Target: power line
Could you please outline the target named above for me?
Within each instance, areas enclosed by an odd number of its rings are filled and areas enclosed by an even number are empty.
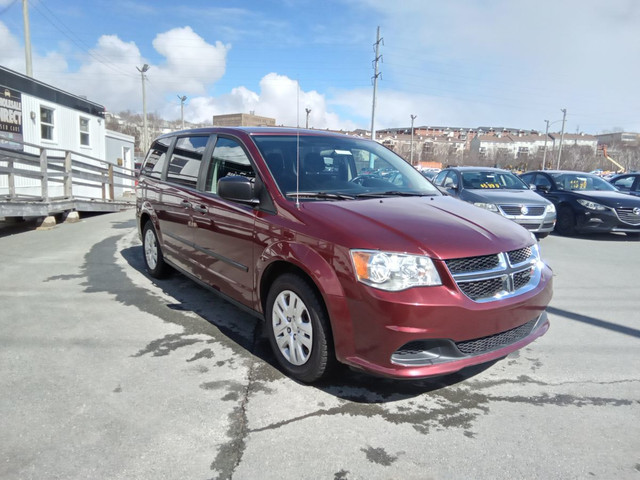
[[[36,0],[32,4],[35,9],[43,18],[81,50],[99,63],[104,65],[110,69],[124,75],[132,77],[137,76],[133,73],[130,73],[123,70],[116,64],[112,63],[108,58],[91,51],[91,47],[78,38],[71,29],[65,25],[45,3],[40,0]]]

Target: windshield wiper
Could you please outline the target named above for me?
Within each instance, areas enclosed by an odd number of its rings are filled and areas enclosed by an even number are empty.
[[[415,192],[395,190],[389,190],[391,191],[377,192],[368,192],[357,194],[357,197],[361,198],[362,197],[378,197],[399,196],[404,196],[408,197],[415,196],[432,196],[433,194]]]
[[[288,197],[309,198],[323,199],[338,200],[352,200],[356,198],[355,196],[337,193],[321,192],[290,192],[286,194]]]

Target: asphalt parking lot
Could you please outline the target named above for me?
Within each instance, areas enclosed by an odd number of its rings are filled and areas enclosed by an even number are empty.
[[[541,241],[542,255],[554,270],[555,293],[549,311],[551,328],[545,336],[501,362],[435,380],[399,382],[347,371],[331,382],[315,386],[300,385],[280,373],[255,320],[178,274],[160,282],[146,277],[132,210],[89,218],[45,231],[0,231],[0,479],[154,478],[181,479],[231,478],[236,479],[640,479],[640,242],[619,235],[567,238],[553,235]]]

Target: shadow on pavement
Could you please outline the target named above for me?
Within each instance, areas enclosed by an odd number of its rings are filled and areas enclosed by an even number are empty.
[[[546,312],[598,327],[603,328],[620,333],[638,338],[640,338],[640,330],[634,328],[628,327],[611,322],[564,310],[549,306]]]
[[[141,246],[125,248],[120,253],[130,266],[147,277],[166,294],[176,299],[177,303],[164,305],[171,310],[193,312],[217,329],[246,353],[260,359],[264,364],[256,369],[254,381],[267,383],[285,378],[271,349],[267,338],[263,335],[262,320],[246,313],[212,292],[179,273],[174,271],[168,279],[157,280],[147,274],[144,263]],[[323,391],[338,398],[362,404],[376,404],[400,400],[439,390],[464,381],[491,367],[496,361],[468,368],[454,374],[419,380],[398,380],[373,376],[341,366],[331,378],[309,386]],[[131,228],[130,222],[125,222],[121,228]],[[211,335],[210,331],[203,330],[198,332]],[[185,318],[179,322],[193,322]]]

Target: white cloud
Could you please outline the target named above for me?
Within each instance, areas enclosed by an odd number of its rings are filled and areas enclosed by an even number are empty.
[[[45,82],[104,105],[110,111],[130,110],[136,112],[142,111],[141,77],[136,68],[149,63],[146,84],[147,112],[156,112],[166,119],[180,118],[180,105],[176,95],[186,95],[185,120],[193,122],[211,122],[213,115],[231,113],[249,113],[276,118],[276,124],[292,126],[299,124],[304,127],[306,120],[305,108],[310,108],[309,125],[314,128],[351,129],[357,127],[353,122],[340,119],[338,115],[329,111],[325,96],[315,91],[298,91],[297,81],[276,73],[269,73],[260,80],[260,92],[254,92],[243,86],[234,87],[229,93],[212,97],[207,91],[225,75],[227,55],[231,47],[220,42],[209,44],[188,26],[158,34],[153,41],[154,48],[166,61],[155,65],[143,57],[138,46],[133,42],[125,42],[115,35],[102,35],[76,71],[70,71],[67,63],[60,53],[52,52],[43,57],[34,56],[34,76]],[[0,21],[0,51],[9,52],[9,58],[3,65],[24,73],[24,54],[19,42]]]
[[[157,82],[161,90],[181,90],[186,93],[197,94],[205,93],[208,86],[220,80],[224,75],[226,67],[226,56],[231,47],[218,41],[215,45],[209,44],[189,27],[173,29],[167,32],[157,35],[153,41],[153,45],[156,51],[166,58],[166,63],[157,67]],[[150,79],[153,73],[149,72]]]
[[[340,119],[338,115],[329,111],[325,96],[315,91],[304,91],[301,87],[299,93],[297,82],[285,76],[274,73],[269,73],[260,80],[260,93],[254,92],[242,86],[234,88],[229,94],[214,97],[195,97],[185,109],[185,118],[190,121],[197,122],[210,122],[213,115],[242,112],[246,113],[253,112],[257,115],[275,118],[278,125],[293,126],[299,125],[303,128],[306,124],[306,109],[310,108],[309,121],[309,126],[313,128],[352,129],[356,127],[353,122]]]

